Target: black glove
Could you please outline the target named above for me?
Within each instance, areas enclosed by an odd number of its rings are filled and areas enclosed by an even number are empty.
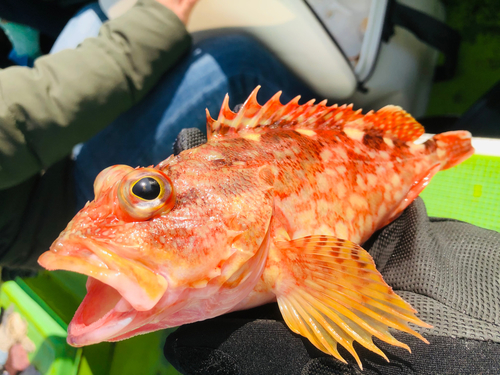
[[[350,362],[347,366],[317,349],[306,339],[291,332],[282,319],[276,303],[230,314],[206,321],[183,326],[168,337],[165,346],[165,356],[182,374],[287,374],[488,374],[500,373],[500,233],[453,220],[428,218],[422,199],[418,198],[398,219],[374,235],[363,247],[369,251],[387,283],[418,311],[418,317],[432,325],[433,330],[412,326],[429,340],[429,345],[408,334],[397,331],[392,332],[395,338],[408,344],[412,350],[411,354],[405,350],[374,339],[390,360],[390,363],[359,345],[354,345],[365,367],[362,372],[349,354],[339,346],[340,354]]]

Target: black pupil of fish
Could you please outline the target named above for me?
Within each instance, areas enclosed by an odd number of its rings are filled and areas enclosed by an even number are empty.
[[[153,178],[149,177],[145,177],[138,181],[132,188],[132,193],[137,196],[145,200],[153,200],[157,198],[160,194],[161,188],[157,180]]]

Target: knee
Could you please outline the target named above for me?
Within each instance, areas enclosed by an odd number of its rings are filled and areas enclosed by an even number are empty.
[[[223,34],[212,36],[202,39],[195,43],[195,47],[203,48],[203,50],[212,51],[216,50],[217,51],[222,48],[233,49],[231,48],[238,49],[246,48],[250,49],[257,48],[262,48],[261,44],[253,36],[243,33],[236,32],[228,34]]]
[[[194,50],[196,52],[210,55],[221,64],[229,64],[234,67],[235,65],[249,67],[254,66],[264,61],[274,60],[273,54],[255,38],[249,35],[241,33],[234,33],[230,34],[214,36],[195,43]]]

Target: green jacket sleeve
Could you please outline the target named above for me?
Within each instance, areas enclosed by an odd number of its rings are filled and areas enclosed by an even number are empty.
[[[37,59],[34,68],[14,67],[0,71],[0,189],[12,187],[47,168],[70,153],[73,146],[88,139],[106,126],[120,114],[139,101],[153,86],[162,74],[170,68],[189,47],[190,38],[182,22],[168,9],[154,0],[140,0],[137,4],[124,15],[106,23],[101,28],[99,37],[86,39],[77,49],[63,51]]]
[[[159,79],[180,57],[189,48],[191,40],[180,20],[169,10],[154,0],[139,0],[137,4],[124,15],[103,25],[99,37],[87,39],[77,49],[64,51],[37,59],[34,69],[18,67],[0,71],[0,266],[20,268],[36,268],[39,254],[46,250],[75,213],[74,190],[72,183],[72,163],[68,156],[74,145],[86,140],[108,125],[115,118],[143,98]]]

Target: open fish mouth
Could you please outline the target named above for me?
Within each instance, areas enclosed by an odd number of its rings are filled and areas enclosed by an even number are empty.
[[[151,310],[158,302],[164,294],[168,287],[167,280],[142,264],[119,256],[111,250],[94,241],[86,239],[85,245],[80,244],[77,238],[73,240],[66,238],[57,240],[52,246],[50,250],[41,255],[38,261],[40,265],[49,270],[65,270],[79,273],[89,276],[87,283],[87,294],[82,302],[68,328],[68,344],[75,346],[81,346],[110,340],[136,328],[137,323],[135,319],[139,312]]]
[[[75,314],[68,327],[68,333],[67,340],[70,345],[77,347],[97,343],[103,341],[109,341],[118,336],[134,328],[132,326],[138,312],[129,304],[127,300],[120,295],[117,290],[103,283],[96,279],[89,277],[87,283],[87,294]]]

